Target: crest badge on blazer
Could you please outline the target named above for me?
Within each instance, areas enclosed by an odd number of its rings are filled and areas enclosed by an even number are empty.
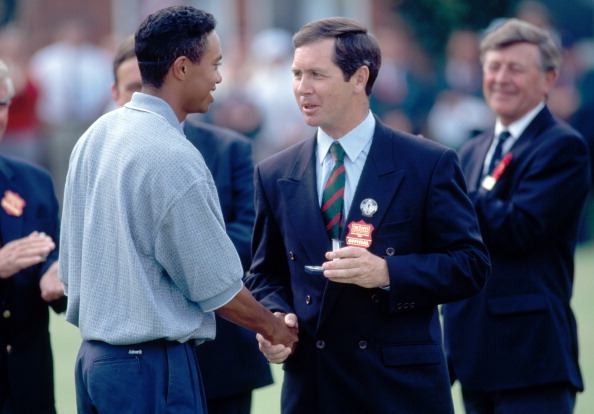
[[[25,201],[19,194],[9,190],[6,190],[2,199],[0,203],[2,207],[8,215],[19,217],[23,214],[24,208],[26,205]]]

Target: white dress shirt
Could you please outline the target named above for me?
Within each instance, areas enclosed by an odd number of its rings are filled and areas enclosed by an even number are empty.
[[[337,140],[341,145],[345,151],[344,165],[345,167],[345,187],[343,207],[343,218],[347,217],[357,185],[367,158],[375,129],[375,119],[370,111],[367,117],[359,125]],[[321,207],[324,187],[334,166],[334,161],[329,151],[330,145],[336,140],[327,134],[320,128],[318,128],[317,137],[316,172],[319,203]]]

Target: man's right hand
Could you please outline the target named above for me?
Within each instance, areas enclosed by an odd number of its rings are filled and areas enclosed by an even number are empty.
[[[258,341],[260,350],[265,356],[269,362],[279,364],[285,361],[293,352],[298,342],[293,342],[290,346],[286,346],[284,342],[277,343],[273,340],[267,339],[263,335],[258,333],[256,337]],[[296,335],[298,334],[298,320],[296,315],[292,313],[286,314],[279,312],[275,312],[274,314],[280,322],[293,333]]]
[[[214,311],[217,315],[246,328],[260,335],[272,344],[276,345],[280,345],[290,350],[293,349],[298,339],[297,335],[296,316],[293,322],[289,322],[295,326],[285,323],[285,319],[274,315],[260,303],[256,301],[249,291],[244,286],[236,296],[225,305]]]

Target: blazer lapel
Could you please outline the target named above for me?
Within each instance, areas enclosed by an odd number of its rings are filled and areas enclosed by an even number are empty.
[[[287,208],[291,209],[289,222],[293,233],[290,237],[296,238],[303,247],[302,252],[307,256],[302,260],[313,265],[320,265],[324,260],[324,253],[330,249],[330,242],[328,238],[319,205],[316,176],[315,153],[316,142],[315,137],[304,143],[297,157],[291,172],[287,178],[278,180],[279,189]]]
[[[386,212],[393,204],[393,199],[404,175],[404,170],[398,169],[394,162],[393,151],[394,140],[390,140],[385,134],[378,134],[376,133],[356,190],[354,195],[349,213],[342,233],[343,239],[349,232],[348,224],[362,220],[366,223],[371,224],[375,229],[379,226]],[[364,216],[361,209],[361,203],[367,199],[373,199],[377,204],[377,211],[370,217]]]
[[[509,178],[514,177],[513,171],[514,171],[518,163],[518,159],[527,151],[529,151],[533,144],[533,141],[537,138],[540,131],[553,121],[552,115],[549,110],[545,106],[530,123],[515,143],[510,150],[512,157],[511,161],[498,183],[504,182]],[[496,183],[493,191],[489,194],[494,195],[498,193],[498,187]]]
[[[552,115],[546,106],[537,115],[528,126],[513,146],[510,151],[512,154],[512,161],[533,145],[533,141],[538,135],[540,131],[553,121]]]
[[[494,137],[494,131],[492,130],[489,134],[482,139],[477,145],[476,158],[472,164],[468,177],[467,183],[468,187],[468,191],[473,191],[480,187],[483,176],[483,170],[485,158],[492,141]]]
[[[3,207],[0,211],[0,230],[2,243],[5,244],[11,241],[22,237],[22,229],[23,221],[22,216],[18,217],[8,214],[6,210]],[[0,200],[4,198],[7,190],[17,194],[26,201],[26,195],[21,187],[16,180],[16,172],[6,163],[0,158]],[[27,207],[25,204],[23,215],[26,211]]]

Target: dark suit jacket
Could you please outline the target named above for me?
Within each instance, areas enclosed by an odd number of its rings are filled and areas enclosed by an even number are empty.
[[[512,160],[499,181],[491,191],[479,190],[480,175],[487,150],[493,137],[492,131],[472,139],[461,151],[461,163],[469,185],[469,193],[476,209],[484,240],[491,254],[493,273],[486,288],[476,297],[444,306],[447,348],[453,370],[463,387],[472,390],[494,391],[561,382],[567,382],[579,389],[583,388],[578,362],[578,344],[575,320],[570,307],[574,270],[574,253],[579,221],[589,184],[588,152],[585,141],[572,129],[552,116],[545,107],[531,123],[511,149]]]
[[[213,177],[217,189],[226,227],[227,233],[235,245],[245,270],[249,267],[251,256],[250,248],[254,217],[253,167],[250,140],[231,130],[206,124],[186,121],[184,125],[184,131],[188,139],[201,153]],[[220,398],[249,391],[272,383],[271,371],[265,358],[258,348],[254,333],[218,317],[216,339],[196,347],[207,398]]]
[[[332,246],[325,231],[316,189],[315,138],[304,141],[260,163],[256,168],[256,220],[253,245],[254,252],[252,270],[245,283],[257,298],[270,310],[296,313],[299,319],[299,343],[295,353],[286,361],[282,400],[283,413],[452,413],[450,386],[444,354],[437,304],[471,296],[483,287],[489,271],[488,254],[481,240],[475,213],[465,191],[465,185],[455,152],[429,140],[391,130],[377,120],[373,141],[345,224],[364,220],[374,226],[370,251],[387,260],[390,277],[390,291],[329,282],[322,276],[310,275],[304,271],[304,265],[321,265]],[[378,211],[371,217],[363,217],[359,205],[366,197],[377,201]],[[342,239],[348,230],[345,225]]]
[[[48,327],[49,321],[48,303],[42,300],[39,285],[41,277],[58,257],[57,247],[44,263],[24,269],[10,278],[0,280],[0,373],[0,393],[8,392],[9,386],[3,382],[5,373],[10,384],[11,398],[15,406],[15,413],[54,413],[53,365]],[[59,227],[58,216],[58,205],[50,176],[38,168],[23,162],[0,156],[0,198],[4,198],[6,190],[16,193],[26,202],[22,215],[18,217],[7,214],[5,208],[0,208],[0,231],[3,244],[27,236],[33,231],[46,232],[58,244]],[[66,306],[65,298],[51,303],[55,310],[62,313]]]

